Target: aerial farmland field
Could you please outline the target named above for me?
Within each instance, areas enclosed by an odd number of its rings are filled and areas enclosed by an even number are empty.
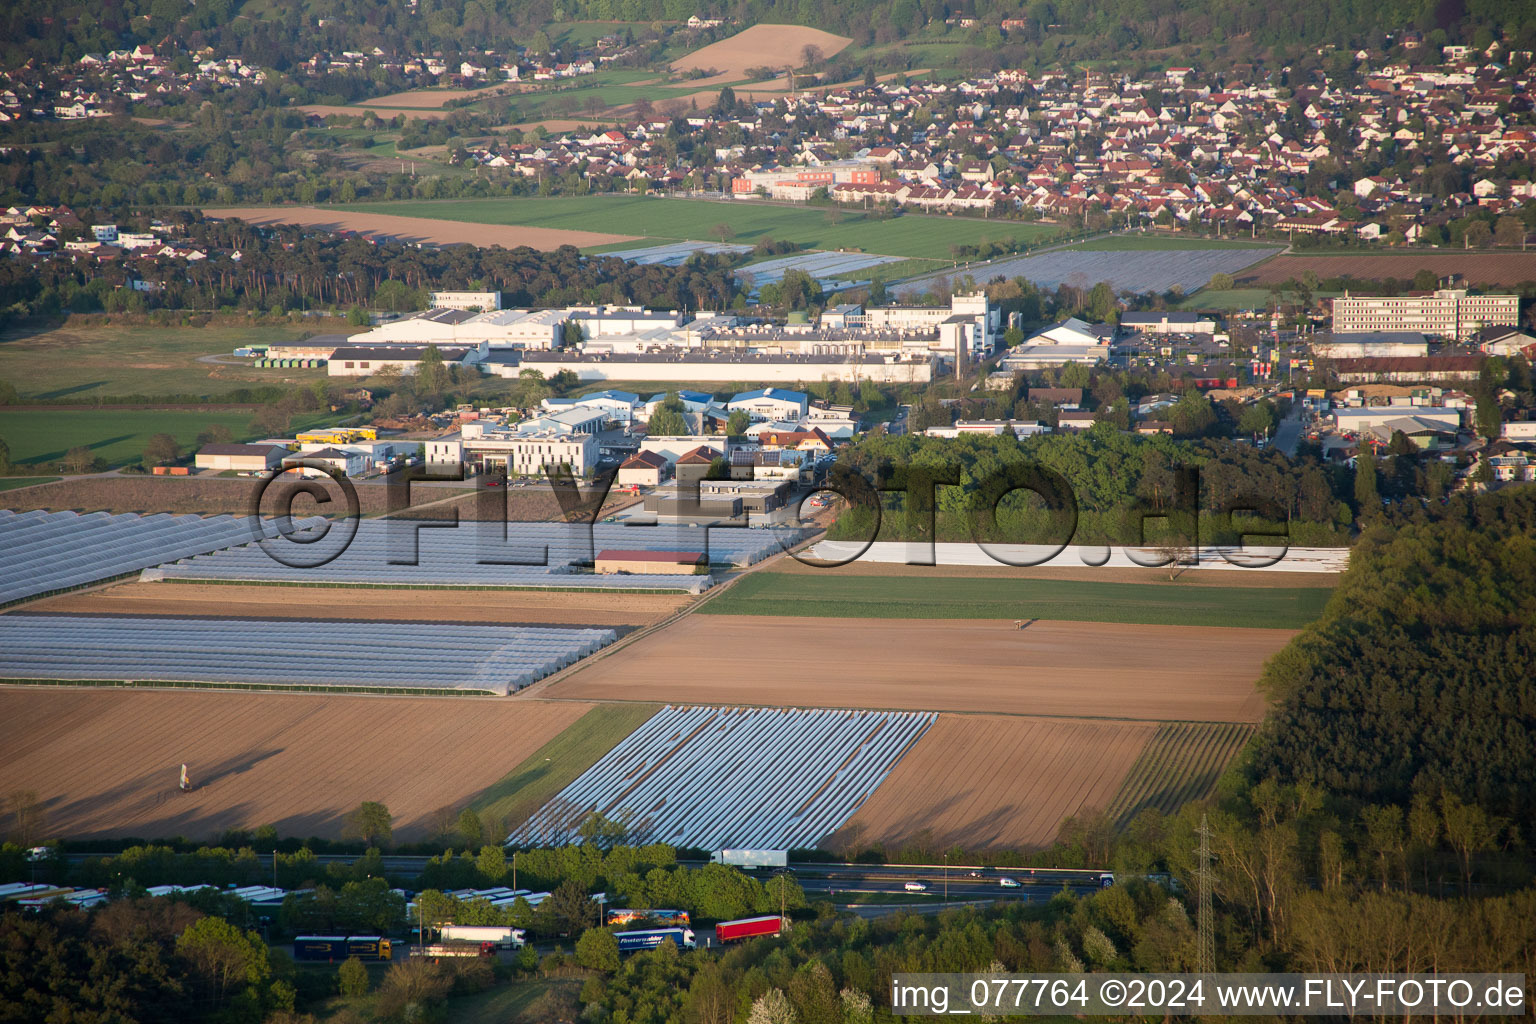
[[[1019,630],[1012,620],[935,619],[924,625],[908,619],[695,614],[529,690],[540,697],[568,699],[981,712],[1152,721],[1172,720],[1258,722],[1266,704],[1254,686],[1265,660],[1285,646],[1295,632],[1282,629],[1243,629],[1063,622],[1042,619]],[[740,671],[738,651],[773,649],[775,668],[770,678]]]
[[[228,406],[206,410],[135,408],[94,409],[88,408],[49,408],[44,412],[7,409],[0,412],[0,434],[10,447],[11,459],[21,465],[41,465],[62,460],[70,449],[82,445],[109,467],[139,462],[150,438],[159,433],[171,434],[184,449],[193,446],[199,433],[215,425],[225,425],[237,439],[253,436],[249,425],[255,409]],[[316,418],[309,414],[297,429],[305,427]]]
[[[1167,248],[1133,248],[1113,251],[1084,247],[1062,248],[1034,255],[1006,258],[950,272],[939,272],[902,282],[902,291],[923,290],[963,272],[980,281],[998,276],[1026,278],[1042,288],[1054,288],[1063,283],[1086,288],[1100,282],[1108,282],[1116,292],[1164,292],[1176,286],[1189,293],[1205,285],[1215,273],[1234,274],[1281,251],[1278,247],[1257,247],[1249,245],[1214,247],[1172,246]]]
[[[237,360],[223,361],[235,347],[293,342],[318,333],[343,335],[356,331],[338,319],[321,319],[303,327],[286,323],[219,323],[197,327],[106,324],[96,317],[72,317],[60,324],[30,329],[12,328],[0,333],[0,377],[16,388],[21,401],[92,401],[104,395],[196,395],[216,399],[238,389],[299,382],[308,383],[326,378],[323,369],[265,369]]]
[[[855,849],[881,843],[890,849],[927,831],[935,849],[959,845],[968,850],[1040,847],[1053,841],[1063,818],[1088,810],[1103,809],[1121,788],[1126,775],[1160,727],[1149,723],[1034,718],[1017,716],[944,714],[922,737],[850,820],[824,842],[832,849]]]
[[[792,241],[808,249],[855,249],[890,256],[950,258],[952,245],[1016,239],[1029,245],[1056,235],[1058,229],[1053,225],[963,217],[945,217],[911,214],[885,220],[870,218],[859,212],[798,207],[747,200],[715,201],[655,197],[594,195],[569,197],[375,202],[322,208],[333,220],[345,211],[347,226],[359,231],[379,215],[423,221],[417,233],[433,231],[429,223],[521,226],[562,231],[613,233],[659,240],[707,239],[716,237],[715,225],[730,225],[733,241],[751,244],[763,238]],[[261,211],[262,218],[280,221],[287,208],[278,207]],[[390,233],[411,228],[388,219]],[[597,245],[597,240],[570,244]]]
[[[509,222],[480,221],[470,217],[456,218],[399,215],[402,211],[377,210],[348,207],[321,208],[294,206],[210,209],[204,212],[209,218],[239,219],[255,224],[294,224],[409,242],[448,244],[466,243],[483,246],[500,245],[507,248],[527,247],[544,250],[553,250],[565,245],[594,246],[632,241],[636,236],[596,230],[576,230],[558,227],[511,226]]]
[[[1441,277],[1456,275],[1475,285],[1511,287],[1536,280],[1536,252],[1473,252],[1449,250],[1356,250],[1319,254],[1288,254],[1269,261],[1251,273],[1234,275],[1240,286],[1269,286],[1300,278],[1310,270],[1321,279],[1349,275],[1361,280],[1397,279],[1410,280],[1420,269],[1426,269]]]
[[[398,838],[427,838],[433,811],[464,806],[587,711],[582,703],[475,700],[473,710],[458,701],[400,698],[349,698],[319,695],[7,688],[0,691],[0,773],[10,787],[37,791],[53,830],[64,836],[213,836],[225,830],[275,824],[282,835],[341,837],[343,816],[366,800],[382,801],[394,812]],[[189,764],[196,788],[178,793],[177,774],[181,763]]]
[[[1151,583],[1101,582],[1085,579],[1034,579],[999,574],[925,573],[915,566],[910,573],[882,575],[874,568],[867,574],[762,571],[745,578],[700,610],[707,615],[832,616],[925,619],[1017,619],[1036,618],[1105,623],[1131,623],[1188,626],[1298,629],[1318,617],[1332,592],[1325,587],[1163,586]]]

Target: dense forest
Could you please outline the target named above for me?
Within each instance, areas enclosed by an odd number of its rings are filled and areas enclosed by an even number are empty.
[[[1344,799],[1405,806],[1418,797],[1445,792],[1513,822],[1529,822],[1536,813],[1536,690],[1530,670],[1536,663],[1536,492],[1525,486],[1456,506],[1439,521],[1369,529],[1352,551],[1352,565],[1323,616],[1270,665],[1263,681],[1280,706],[1261,734],[1252,760],[1253,770],[1288,782],[1311,782]]]

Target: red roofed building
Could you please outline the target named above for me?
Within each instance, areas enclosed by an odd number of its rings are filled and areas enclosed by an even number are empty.
[[[760,443],[764,449],[779,449],[831,451],[834,444],[821,428],[813,428],[808,431],[764,431],[760,438]]]

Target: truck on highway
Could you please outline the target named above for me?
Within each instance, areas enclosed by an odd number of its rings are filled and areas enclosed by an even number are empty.
[[[713,853],[710,860],[723,864],[741,867],[748,870],[760,867],[772,867],[783,868],[788,866],[788,850],[746,849],[729,850],[723,849]]]
[[[616,925],[627,925],[642,921],[650,921],[660,925],[679,926],[687,926],[692,922],[687,911],[668,909],[619,908],[611,908],[606,911],[606,923],[611,926]]]
[[[339,962],[354,957],[362,961],[389,961],[392,955],[391,940],[380,936],[330,936],[303,935],[295,937],[293,944],[295,960],[313,962]]]
[[[431,944],[411,946],[407,954],[411,957],[438,959],[478,958],[495,956],[496,943],[488,941],[446,941]]]
[[[715,928],[718,941],[723,944],[763,936],[779,936],[787,927],[787,922],[778,915],[763,916],[720,922]]]
[[[690,950],[696,948],[695,933],[689,928],[663,928],[620,932],[615,933],[621,954],[634,953],[656,948],[664,942],[673,942],[682,950]]]
[[[439,928],[439,938],[445,942],[458,941],[489,942],[502,949],[516,949],[524,946],[525,934],[523,930],[510,927],[496,926],[481,926],[444,924]]]

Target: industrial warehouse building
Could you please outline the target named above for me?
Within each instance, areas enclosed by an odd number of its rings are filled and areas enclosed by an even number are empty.
[[[594,565],[595,571],[600,574],[613,574],[618,573],[656,575],[699,575],[708,573],[708,564],[704,553],[688,551],[659,551],[610,549],[601,551],[596,557]]]
[[[194,461],[197,469],[214,471],[265,472],[277,466],[288,451],[283,446],[260,444],[223,444],[215,443],[203,446],[197,453]]]
[[[431,345],[421,344],[380,344],[376,345],[347,345],[335,348],[330,354],[327,368],[328,376],[347,376],[364,377],[380,373],[391,367],[397,368],[401,373],[414,374]],[[471,366],[482,362],[489,356],[489,345],[483,344],[477,347],[450,347],[437,349],[444,363]]]
[[[443,308],[467,311],[493,311],[501,309],[501,293],[497,291],[442,291],[430,293],[429,301],[432,308]]]
[[[1151,334],[1214,334],[1216,329],[1215,321],[1195,313],[1161,311],[1142,313],[1123,312],[1119,321],[1121,327],[1127,330]]]

